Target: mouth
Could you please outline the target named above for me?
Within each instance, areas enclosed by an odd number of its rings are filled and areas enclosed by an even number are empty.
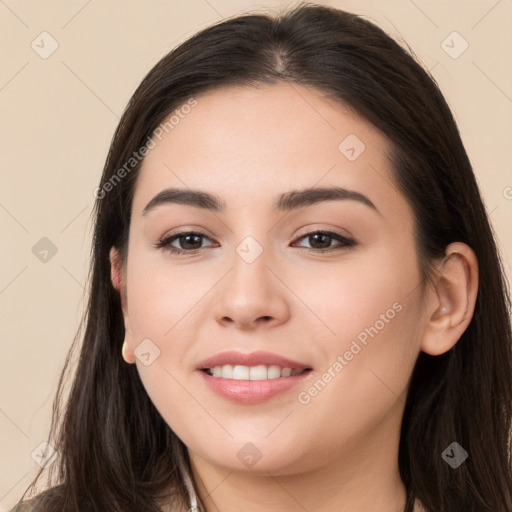
[[[277,365],[261,365],[251,366],[226,364],[227,365],[217,365],[212,367],[200,369],[211,377],[240,381],[260,381],[292,377],[311,371],[313,368],[298,368],[284,367]]]
[[[235,403],[246,405],[259,404],[270,400],[277,395],[286,395],[300,386],[304,386],[310,378],[313,371],[312,367],[277,354],[261,351],[246,353],[238,351],[228,351],[219,353],[201,362],[196,368],[201,379],[208,389],[216,395]]]

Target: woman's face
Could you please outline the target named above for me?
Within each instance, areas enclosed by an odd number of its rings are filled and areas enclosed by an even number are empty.
[[[292,474],[360,457],[362,453],[395,453],[409,378],[420,348],[424,312],[411,209],[395,185],[387,157],[388,143],[381,133],[358,116],[326,100],[319,91],[281,84],[219,90],[197,97],[197,106],[181,110],[152,146],[143,163],[134,194],[126,266],[126,303],[127,353],[135,349],[135,361],[146,391],[166,422],[185,443],[193,460],[230,470]],[[170,193],[158,196],[170,188],[213,195],[223,208],[212,209],[210,200],[191,204]],[[306,189],[339,189],[335,192],[303,195]],[[216,366],[215,376],[207,375],[206,367]],[[266,352],[261,359],[254,352]]]

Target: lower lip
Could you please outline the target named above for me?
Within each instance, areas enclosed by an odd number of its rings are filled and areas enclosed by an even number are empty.
[[[262,380],[237,380],[211,376],[204,371],[199,371],[201,377],[210,390],[222,397],[243,404],[255,404],[265,402],[280,393],[292,390],[311,374],[311,370],[307,370],[299,375]]]

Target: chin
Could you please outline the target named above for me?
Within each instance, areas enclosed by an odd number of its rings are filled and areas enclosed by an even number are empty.
[[[296,446],[284,446],[275,440],[266,439],[261,441],[255,440],[236,441],[222,446],[218,444],[215,452],[211,451],[211,444],[205,448],[210,451],[197,450],[191,449],[209,464],[219,467],[231,472],[250,474],[257,476],[268,476],[269,473],[276,476],[281,475],[291,475],[311,469],[313,460],[305,454],[298,454]]]

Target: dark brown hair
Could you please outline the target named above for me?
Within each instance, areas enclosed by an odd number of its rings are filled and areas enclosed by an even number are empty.
[[[161,59],[146,76],[130,100],[115,133],[105,165],[94,210],[95,220],[88,305],[59,382],[49,440],[61,455],[49,470],[58,477],[38,501],[41,512],[118,511],[157,512],[157,499],[174,483],[178,500],[188,501],[183,473],[190,472],[186,448],[157,412],[144,388],[135,365],[127,365],[121,357],[124,329],[119,295],[110,282],[109,250],[113,246],[126,250],[133,194],[140,163],[111,187],[105,186],[173,110],[204,92],[228,86],[251,86],[281,81],[315,88],[340,104],[348,105],[391,140],[391,160],[396,184],[414,211],[419,260],[425,277],[432,275],[432,262],[443,256],[447,244],[458,240],[473,248],[479,263],[479,288],[473,319],[456,345],[445,354],[433,357],[420,352],[412,375],[400,433],[399,470],[408,495],[406,511],[411,512],[414,500],[418,498],[429,512],[507,512],[512,510],[511,448],[512,374],[510,303],[503,268],[475,177],[452,114],[433,77],[419,65],[413,55],[367,19],[334,8],[303,4],[278,15],[251,13],[227,19],[197,33]],[[440,457],[444,449],[456,440],[470,455],[457,469],[453,469]],[[78,363],[62,419],[62,405],[65,376],[79,339],[83,337]]]

